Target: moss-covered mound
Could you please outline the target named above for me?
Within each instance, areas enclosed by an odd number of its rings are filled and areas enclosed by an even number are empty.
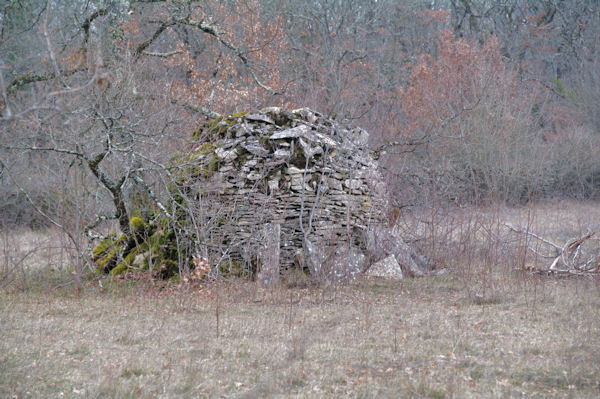
[[[179,273],[178,253],[173,231],[163,226],[159,228],[155,221],[148,223],[144,222],[140,217],[133,217],[131,221],[132,237],[128,238],[124,235],[110,234],[99,243],[93,250],[93,259],[98,273],[109,273],[114,276],[130,271],[148,271],[157,277],[170,278]]]

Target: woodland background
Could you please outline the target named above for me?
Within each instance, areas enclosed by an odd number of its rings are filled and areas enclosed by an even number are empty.
[[[112,219],[127,235],[133,210],[168,204],[167,189],[173,172],[168,165],[169,158],[189,141],[198,125],[209,117],[270,106],[309,107],[341,121],[364,127],[370,134],[370,147],[382,153],[381,161],[393,202],[392,217],[417,209],[443,215],[445,208],[463,205],[522,204],[545,198],[597,199],[600,188],[600,4],[587,0],[559,0],[303,1],[105,1],[5,0],[0,7],[0,220],[3,227],[55,225],[65,233],[78,258],[73,263],[83,265],[91,237]]]

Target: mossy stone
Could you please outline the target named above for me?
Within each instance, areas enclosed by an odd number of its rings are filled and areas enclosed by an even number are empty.
[[[209,154],[214,152],[216,148],[216,146],[212,143],[206,142],[208,143],[203,143],[200,148],[196,151],[199,154],[204,155]]]
[[[118,265],[110,271],[110,275],[113,276],[121,275],[125,273],[129,270],[129,268],[125,263],[121,263]]]
[[[132,217],[130,221],[130,225],[133,231],[136,232],[140,232],[145,230],[145,224],[142,218],[137,216],[133,217]]]
[[[171,259],[162,259],[160,265],[160,277],[164,279],[168,279],[174,275],[178,274],[179,270],[179,266],[178,262]]]
[[[201,174],[203,177],[208,178],[214,175],[214,173],[218,170],[219,162],[217,157],[215,155],[209,162],[204,165],[204,168]]]
[[[109,272],[115,265],[120,254],[125,250],[127,238],[123,235],[117,236],[117,233],[111,233],[105,238],[92,250],[93,260],[96,265],[96,272]]]
[[[209,138],[225,138],[230,127],[237,123],[238,119],[237,114],[227,116],[221,116],[211,121],[200,130],[198,137],[200,136],[200,133],[205,131],[209,134]]]

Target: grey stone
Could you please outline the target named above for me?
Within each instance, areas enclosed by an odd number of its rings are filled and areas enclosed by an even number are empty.
[[[269,151],[259,144],[258,140],[248,140],[245,142],[240,144],[241,147],[245,149],[252,154],[260,157],[264,157],[268,155]]]
[[[343,187],[342,188],[342,183],[340,180],[333,178],[328,178],[328,186],[333,190],[340,191],[338,192],[342,193]]]
[[[264,113],[249,113],[244,116],[248,120],[262,122],[268,123],[273,125],[275,123],[273,119]]]
[[[365,147],[368,143],[369,134],[364,130],[359,128],[355,128],[355,129],[350,130],[349,135],[350,138],[354,144],[360,147]]]
[[[347,179],[344,181],[344,185],[352,190],[356,190],[362,187],[364,183],[363,182],[362,180],[354,179]]]
[[[279,179],[275,179],[273,180],[269,180],[268,182],[268,186],[271,193],[273,193],[279,191]]]
[[[291,154],[290,150],[278,149],[273,154],[275,158],[290,158]]]
[[[287,168],[287,174],[292,175],[302,175],[304,174],[304,170],[302,169],[300,169],[294,166],[291,166]]]
[[[393,254],[396,260],[406,274],[417,277],[421,277],[427,275],[433,268],[431,261],[425,257],[419,254],[403,240],[397,229],[378,226],[368,232],[368,240],[367,245],[369,252],[375,256],[383,254],[388,255]]]
[[[256,159],[251,159],[247,161],[243,164],[244,169],[245,168],[252,168],[256,166],[258,162]]]
[[[306,157],[311,158],[315,156],[323,153],[323,151],[322,147],[318,146],[311,146],[310,142],[305,142],[302,138],[298,138],[298,142],[302,148],[303,152]]]
[[[328,136],[318,132],[316,132],[313,137],[314,137],[314,140],[318,142],[326,145],[330,147],[336,147],[338,144],[335,140]]]
[[[226,150],[222,148],[215,148],[215,153],[219,158],[228,162],[233,160],[237,158],[238,155],[236,149],[228,150]]]
[[[145,267],[149,258],[150,258],[150,251],[149,251],[142,253],[135,256],[131,266],[135,268],[141,269]]]
[[[334,266],[334,276],[337,281],[351,280],[357,277],[364,269],[366,258],[365,254],[358,248],[352,245],[348,249],[348,245],[340,245],[336,251],[336,255],[333,262]]]
[[[403,279],[403,274],[401,266],[398,263],[394,255],[390,255],[369,267],[365,274],[370,277],[377,277],[393,279],[400,280],[398,279]]]
[[[279,223],[266,223],[263,227],[261,244],[259,250],[259,257],[262,261],[260,270],[258,271],[257,278],[263,285],[270,286],[277,284],[280,278],[280,262],[281,240],[281,228]]]
[[[263,112],[273,114],[278,114],[282,112],[281,108],[280,107],[272,106],[270,107],[265,107],[267,108],[263,109]]]
[[[303,120],[304,120],[310,123],[313,123],[317,122],[317,117],[315,113],[311,110],[308,108],[302,108],[291,111],[295,115],[296,115]]]
[[[303,125],[299,125],[299,126],[279,131],[273,134],[269,137],[271,140],[282,139],[286,139],[302,137],[306,137],[306,136],[310,130],[309,126]]]
[[[260,172],[256,171],[252,171],[246,175],[246,179],[250,180],[255,181],[263,177],[263,176]]]

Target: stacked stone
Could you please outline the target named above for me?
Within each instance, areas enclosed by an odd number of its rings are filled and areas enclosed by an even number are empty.
[[[265,238],[261,236],[265,225],[279,225],[280,264],[285,267],[302,262],[301,253],[308,239],[322,249],[347,244],[364,249],[367,228],[372,225],[381,223],[384,219],[385,191],[376,160],[367,149],[368,133],[362,129],[343,125],[306,108],[290,111],[272,107],[259,111],[220,117],[206,123],[197,132],[197,142],[178,166],[189,174],[180,179],[187,192],[211,200],[208,208],[208,219],[215,227],[210,239],[228,244],[228,254],[234,259],[248,261],[259,252]]]

